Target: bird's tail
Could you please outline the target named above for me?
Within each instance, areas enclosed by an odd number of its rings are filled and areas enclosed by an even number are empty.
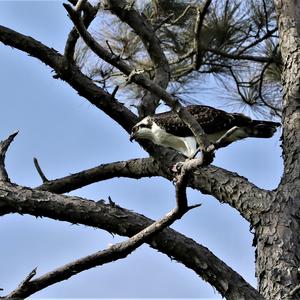
[[[246,130],[249,135],[249,137],[264,138],[269,138],[273,136],[277,129],[277,127],[281,126],[281,124],[277,122],[267,121],[254,120],[251,122],[251,126],[249,126]]]

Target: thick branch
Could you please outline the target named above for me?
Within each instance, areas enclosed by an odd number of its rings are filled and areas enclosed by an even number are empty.
[[[132,252],[156,234],[168,226],[172,225],[176,220],[181,218],[188,211],[197,206],[187,207],[186,194],[181,192],[185,196],[181,197],[177,196],[177,206],[160,220],[156,221],[127,240],[116,244],[103,251],[97,251],[97,252],[67,264],[33,280],[31,280],[36,274],[36,269],[32,271],[20,285],[12,292],[2,299],[25,298],[49,286],[67,279],[83,271],[127,257]],[[184,187],[181,181],[175,185],[177,186],[181,185],[176,190],[186,189],[186,184]],[[183,174],[182,178],[186,177]]]
[[[49,191],[55,193],[66,193],[71,191],[82,187],[92,183],[117,177],[123,177],[139,179],[139,178],[156,176],[160,173],[158,165],[153,158],[146,158],[142,159],[134,159],[127,161],[123,161],[112,163],[99,165],[99,166],[83,171],[58,179],[45,182],[35,189]]]
[[[87,200],[77,197],[70,197],[62,195],[58,195],[47,192],[33,190],[26,188],[2,182],[0,184],[0,215],[6,213],[17,213],[48,217],[54,219],[67,221],[73,223],[78,223],[100,228],[121,235],[132,236],[147,226],[154,222],[143,216],[119,207],[105,204],[101,201],[97,202]],[[168,227],[151,239],[147,241],[151,247],[155,248],[182,263],[187,267],[192,269],[205,280],[215,287],[226,299],[263,299],[254,288],[244,281],[244,279],[225,264],[204,247],[199,245],[192,240],[178,233]]]
[[[27,53],[43,62],[47,65],[54,69],[58,77],[64,80],[78,92],[82,96],[86,98],[91,103],[103,111],[114,120],[115,120],[125,129],[130,132],[133,125],[137,122],[137,118],[132,112],[106,92],[95,84],[92,80],[87,77],[79,70],[77,66],[69,62],[60,54],[52,48],[49,48],[31,37],[23,35],[17,32],[3,26],[0,26],[0,41],[5,44],[18,49]]]

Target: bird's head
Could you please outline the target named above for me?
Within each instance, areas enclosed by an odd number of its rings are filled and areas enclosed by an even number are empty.
[[[148,116],[139,122],[134,126],[133,127],[130,136],[130,141],[132,141],[138,139],[148,139],[152,140],[153,135],[152,131],[152,127],[153,121],[152,123],[151,117]]]

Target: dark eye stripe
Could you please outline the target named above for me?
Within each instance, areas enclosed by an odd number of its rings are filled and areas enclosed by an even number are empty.
[[[140,128],[150,128],[150,126],[145,124],[140,124]]]

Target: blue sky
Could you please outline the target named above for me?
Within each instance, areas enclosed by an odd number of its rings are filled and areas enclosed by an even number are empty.
[[[48,178],[54,179],[104,163],[148,156],[136,143],[130,143],[124,130],[78,95],[64,82],[53,79],[51,70],[39,61],[17,50],[0,44],[0,140],[19,128],[20,132],[7,155],[7,168],[12,181],[22,185],[34,187],[41,183],[33,165],[32,157],[37,157]],[[212,287],[201,281],[195,273],[145,245],[126,259],[85,272],[36,294],[32,297],[153,297],[186,298],[190,297],[218,299],[219,297]],[[106,247],[110,243],[114,243],[124,238],[114,237],[103,231],[61,222],[27,216],[11,215],[0,218],[1,247],[0,252],[0,287],[9,292],[37,265],[39,275],[70,261]],[[211,197],[202,195],[196,191],[189,191],[189,199],[191,203],[202,202],[202,207],[191,212],[172,227],[187,235],[208,248],[255,286],[254,267],[254,250],[248,224],[234,210]],[[0,24],[36,38],[47,45],[62,51],[71,24],[62,6],[62,2],[56,1],[0,1]],[[174,205],[174,188],[170,182],[157,178],[140,180],[118,179],[97,183],[71,193],[90,199],[107,199],[109,195],[117,204],[156,219],[170,210]],[[239,173],[260,187],[271,189],[276,188],[282,173],[281,151],[278,132],[272,139],[249,139],[218,151],[214,164]]]

